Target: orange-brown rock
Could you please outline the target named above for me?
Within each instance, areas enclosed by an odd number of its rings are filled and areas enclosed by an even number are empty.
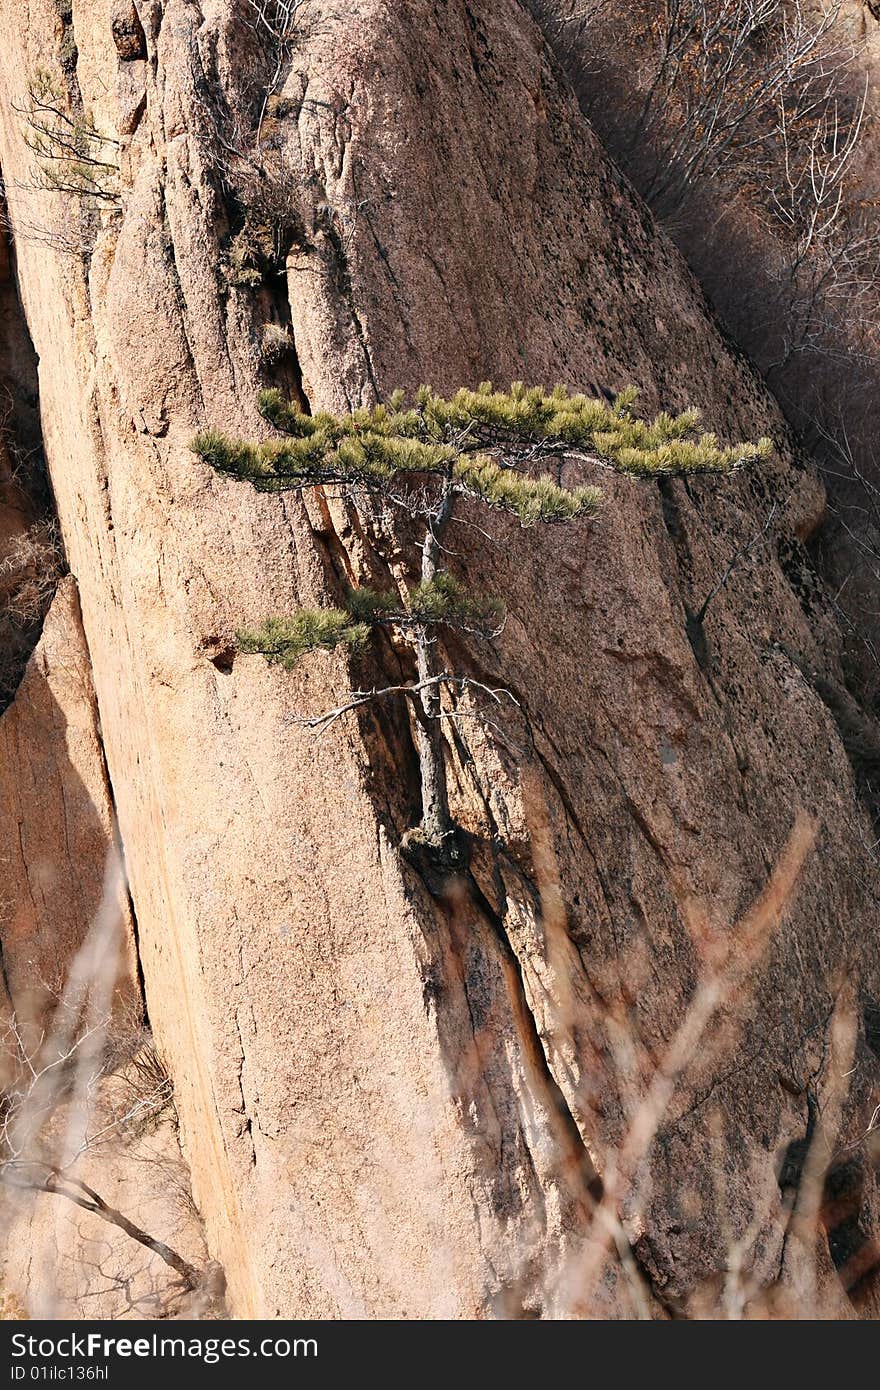
[[[76,1173],[103,1201],[140,1227],[152,1239],[163,1242],[205,1277],[196,1289],[185,1289],[175,1269],[116,1226],[87,1213],[62,1196],[0,1186],[0,1214],[4,1235],[0,1259],[0,1297],[40,1319],[214,1317],[222,1307],[222,1277],[207,1259],[198,1214],[193,1208],[187,1167],[181,1156],[172,1112],[151,1113],[143,1105],[139,1122],[115,1131],[110,1127],[114,1114],[130,1109],[134,1092],[123,1084],[124,1074],[99,1081],[91,1095],[103,1129],[102,1141],[77,1162]],[[63,1106],[58,1118],[67,1119]]]
[[[3,869],[0,897],[0,924],[5,982],[12,1004],[19,1013],[39,1012],[59,993],[69,968],[101,907],[116,919],[115,945],[119,957],[113,973],[130,995],[137,991],[135,950],[127,898],[121,886],[111,890],[114,901],[105,903],[107,862],[114,846],[114,820],[86,645],[82,630],[75,582],[69,577],[61,582],[16,698],[0,719],[0,863]]]
[[[775,1174],[791,1143],[805,1136],[814,1091],[836,1143],[854,1143],[870,1118],[879,1065],[863,1025],[853,1046],[849,1099],[833,1095],[828,1032],[844,974],[857,1018],[879,997],[867,831],[839,727],[805,670],[839,681],[838,632],[797,534],[822,505],[819,487],[791,444],[776,405],[718,331],[693,280],[586,126],[526,12],[513,0],[313,3],[269,119],[278,157],[296,186],[300,229],[282,276],[253,289],[229,271],[235,209],[224,201],[211,93],[219,86],[234,113],[247,112],[259,43],[239,5],[137,0],[148,58],[120,67],[109,0],[73,0],[77,90],[104,130],[121,132],[122,205],[104,218],[84,278],[77,262],[23,232],[71,216],[64,199],[27,192],[30,159],[18,115],[27,75],[57,41],[53,0],[0,0],[0,162],[9,185],[23,301],[39,359],[43,433],[69,561],[79,586],[106,755],[128,863],[150,1019],[174,1077],[182,1139],[211,1254],[226,1268],[231,1310],[244,1316],[397,1317],[565,1316],[629,1311],[628,1290],[611,1268],[584,1299],[594,1191],[628,1125],[627,1070],[608,1019],[635,1031],[633,1087],[642,1087],[692,997],[699,963],[687,908],[697,898],[723,935],[761,891],[802,808],[818,825],[818,840],[726,1047],[698,1050],[676,1088],[652,1154],[650,1199],[627,1226],[656,1314],[713,1281],[739,1238],[758,1283],[773,1284],[784,1263],[785,1210]],[[698,403],[723,435],[773,434],[778,458],[757,477],[659,489],[614,482],[602,520],[558,539],[499,523],[489,538],[462,526],[455,560],[468,580],[507,599],[510,621],[491,655],[457,654],[520,700],[517,717],[466,719],[448,736],[456,813],[474,841],[470,877],[439,901],[397,849],[418,812],[411,740],[399,720],[348,722],[315,740],[290,717],[333,704],[349,678],[340,659],[320,655],[293,676],[228,654],[235,627],[297,603],[328,601],[349,569],[380,569],[371,519],[218,480],[187,449],[202,423],[256,432],[255,391],[273,377],[259,350],[267,320],[289,328],[298,360],[282,364],[314,407],[364,403],[394,387],[524,378],[614,389],[635,380],[650,406]],[[695,615],[733,558],[760,531],[775,500],[779,519],[731,572],[697,625]],[[875,1178],[863,1158],[858,1221],[871,1223]],[[823,1278],[837,1283],[825,1242]]]

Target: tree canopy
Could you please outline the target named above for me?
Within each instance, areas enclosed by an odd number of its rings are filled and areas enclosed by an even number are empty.
[[[341,605],[269,617],[257,629],[238,634],[239,649],[291,669],[309,652],[340,648],[363,656],[373,632],[392,628],[412,655],[415,680],[352,692],[339,707],[304,723],[324,728],[346,713],[390,696],[410,700],[422,782],[422,831],[427,843],[447,854],[454,828],[449,811],[441,721],[443,691],[450,699],[471,688],[497,699],[500,692],[440,664],[437,644],[444,628],[487,640],[499,634],[505,621],[502,603],[470,592],[446,568],[443,540],[459,499],[509,513],[524,527],[567,524],[596,515],[604,494],[594,483],[565,484],[566,465],[573,462],[643,479],[699,474],[723,474],[769,455],[770,440],[722,446],[714,434],[701,431],[699,412],[661,413],[648,422],[635,415],[637,392],[627,389],[610,404],[557,386],[552,391],[516,383],[504,392],[485,382],[475,390],[463,388],[447,399],[424,386],[410,400],[399,390],[385,403],[341,415],[308,413],[273,389],[259,396],[259,409],[279,437],[259,442],[239,441],[212,429],[196,436],[193,452],[220,472],[247,481],[260,491],[277,492],[321,486],[353,501],[378,496],[419,522],[420,580],[403,591],[356,587],[345,594]]]
[[[273,389],[260,395],[260,413],[286,437],[256,443],[237,441],[215,431],[202,432],[193,443],[194,452],[219,471],[248,480],[262,492],[317,485],[383,492],[400,479],[433,479],[452,491],[513,513],[523,525],[569,521],[597,511],[602,491],[593,485],[564,488],[548,474],[532,476],[535,469],[575,454],[600,466],[639,478],[725,472],[768,455],[772,445],[767,439],[724,447],[713,433],[699,432],[700,412],[690,409],[676,415],[663,412],[647,423],[632,413],[638,393],[626,390],[611,404],[556,386],[551,392],[514,383],[509,392],[496,391],[486,382],[476,390],[462,389],[448,400],[423,386],[409,404],[403,392],[396,392],[387,403],[337,416],[324,412],[311,415]]]

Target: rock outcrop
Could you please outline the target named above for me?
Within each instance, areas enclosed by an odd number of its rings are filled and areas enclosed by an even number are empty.
[[[0,1289],[11,1304],[43,1317],[160,1316],[215,1309],[199,1216],[192,1208],[188,1171],[179,1149],[168,1085],[157,1084],[143,1063],[145,1044],[135,934],[123,877],[116,869],[115,822],[75,584],[71,577],[62,580],[14,702],[0,718],[0,931],[3,993],[0,1011],[0,1074],[5,1084],[13,1073],[16,1038],[38,1067],[52,1059],[40,1053],[39,1039],[55,1025],[56,1033],[70,1027],[76,1003],[66,1004],[65,987],[78,970],[92,999],[90,1025],[108,1033],[108,1055],[89,1072],[88,1086],[98,1118],[89,1129],[102,1137],[77,1165],[77,1176],[157,1239],[169,1241],[206,1277],[196,1291],[182,1291],[176,1273],[119,1229],[85,1214],[66,1198],[10,1187],[0,1188],[0,1220],[4,1233],[0,1270]],[[59,1093],[56,1126],[62,1132],[67,1098]],[[97,932],[99,970],[86,969],[86,957],[95,954]],[[106,1014],[95,1015],[96,997],[105,1000]],[[74,1028],[70,1041],[86,1035]]]
[[[114,844],[114,822],[87,651],[81,625],[75,582],[63,579],[46,619],[44,630],[13,704],[0,719],[0,862],[3,866],[3,889],[0,921],[5,981],[11,1003],[19,1013],[41,1012],[46,1002],[61,993],[69,965],[82,946],[105,897],[105,869]],[[106,907],[116,920],[118,961],[110,970],[133,999],[138,994],[136,956],[127,897],[118,886]]]
[[[860,1023],[846,1098],[836,1094],[831,1023],[870,1014],[879,996],[871,841],[835,715],[805,671],[839,681],[839,636],[803,546],[822,518],[822,490],[792,445],[777,407],[717,329],[693,280],[585,124],[524,7],[512,0],[307,5],[284,75],[255,132],[274,60],[243,6],[219,0],[135,0],[142,35],[110,0],[74,0],[68,21],[50,0],[0,0],[0,156],[18,240],[19,287],[38,358],[45,447],[69,564],[78,584],[106,759],[128,867],[149,1016],[174,1080],[181,1135],[211,1256],[225,1268],[232,1312],[252,1316],[384,1317],[589,1316],[630,1311],[631,1288],[612,1264],[588,1290],[581,1275],[596,1249],[590,1214],[630,1110],[693,995],[699,972],[693,903],[723,936],[759,896],[801,810],[816,823],[816,844],[725,1044],[689,1058],[652,1150],[650,1199],[627,1228],[654,1314],[680,1310],[724,1268],[728,1243],[745,1237],[758,1285],[786,1275],[786,1208],[776,1175],[820,1107],[833,1145],[853,1151],[859,1195],[845,1260],[869,1249],[877,1182],[859,1143],[877,1099],[877,1039]],[[339,657],[317,657],[293,676],[231,654],[234,629],[294,604],[331,599],[348,573],[378,571],[374,517],[349,514],[338,503],[262,496],[210,474],[187,448],[203,423],[256,434],[258,386],[284,380],[314,407],[342,408],[427,379],[441,390],[488,378],[554,380],[606,391],[637,382],[649,407],[697,403],[722,435],[775,437],[777,458],[760,476],[656,489],[611,481],[603,519],[559,542],[500,523],[490,537],[461,526],[456,561],[467,581],[507,599],[510,620],[480,673],[515,693],[519,713],[448,728],[456,814],[472,838],[472,867],[457,891],[438,898],[397,849],[418,811],[410,733],[394,717],[339,724],[317,740],[292,717],[334,704],[348,677]],[[28,74],[52,61],[102,132],[119,139],[120,200],[79,225],[87,257],[65,254],[74,214],[64,194],[33,190],[33,157],[22,132]],[[249,212],[282,224],[284,264],[236,273]],[[830,1299],[842,1245],[832,1218],[820,1265]],[[268,323],[288,346],[280,358],[264,351]]]

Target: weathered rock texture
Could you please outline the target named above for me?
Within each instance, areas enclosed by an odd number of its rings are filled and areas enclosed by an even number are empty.
[[[152,1318],[216,1316],[221,1290],[207,1260],[199,1217],[192,1205],[188,1170],[180,1152],[173,1118],[165,1114],[142,1133],[111,1133],[101,1145],[77,1163],[80,1178],[156,1240],[163,1240],[197,1269],[205,1271],[204,1284],[194,1291],[183,1290],[178,1274],[128,1234],[88,1213],[64,1198],[44,1193],[0,1192],[0,1216],[4,1231],[4,1249],[0,1266],[0,1289],[14,1305],[24,1306],[31,1317],[61,1319],[138,1317]],[[132,1102],[130,1093],[119,1096],[117,1079],[99,1085],[98,1113],[111,1117],[113,1104],[124,1107]]]
[[[62,581],[15,701],[0,719],[0,863],[4,867],[0,922],[5,978],[11,1001],[18,1012],[28,1012],[40,994],[50,997],[62,988],[69,964],[83,943],[105,895],[105,866],[113,845],[113,812],[100,738],[88,654],[83,636],[75,584],[71,577]],[[117,890],[111,910],[118,921],[119,962],[115,973],[131,981],[131,993],[137,993],[135,952],[127,898]]]
[[[33,480],[33,464],[38,462],[39,423],[36,408],[36,363],[17,297],[11,251],[5,229],[5,208],[0,201],[0,594],[3,600],[0,615],[0,710],[7,704],[22,673],[39,628],[38,622],[32,626],[8,610],[9,593],[15,588],[16,574],[8,572],[10,555],[25,541],[29,528],[40,520],[42,508],[35,489],[26,485]]]
[[[181,1156],[170,1103],[159,1108],[147,1081],[133,1071],[129,1055],[143,1055],[142,1009],[134,932],[124,881],[112,869],[115,824],[75,583],[70,577],[61,582],[15,700],[0,719],[0,926],[4,985],[0,1023],[0,1075],[11,1075],[12,1020],[37,1066],[50,1059],[39,1052],[39,1040],[49,1029],[70,1026],[61,997],[72,968],[78,968],[91,931],[100,930],[103,940],[99,969],[89,983],[93,995],[104,996],[109,1013],[106,1073],[91,1097],[97,1108],[89,1132],[104,1134],[101,1142],[77,1165],[76,1174],[155,1237],[169,1242],[198,1269],[209,1271],[198,1215],[192,1208],[187,1167]],[[214,1309],[209,1286],[183,1296],[177,1275],[123,1232],[84,1213],[65,1198],[0,1188],[0,1221],[5,1235],[0,1261],[0,1288],[13,1304],[43,1317],[162,1316]],[[116,1130],[111,1121],[134,1108],[136,1119]],[[53,1126],[63,1134],[65,1108],[62,1102]]]
[[[608,1045],[608,1011],[635,1029],[637,1086],[674,1031],[694,987],[698,964],[682,910],[693,895],[724,933],[760,891],[802,807],[818,822],[818,842],[725,1055],[702,1052],[678,1087],[654,1152],[651,1204],[629,1231],[658,1313],[713,1279],[760,1206],[751,1258],[759,1281],[773,1282],[782,1267],[785,1217],[774,1173],[789,1143],[807,1132],[809,1087],[824,1101],[829,1084],[828,1029],[843,971],[863,1004],[880,993],[865,827],[836,721],[804,670],[838,679],[837,634],[802,547],[822,516],[822,491],[792,451],[778,410],[721,337],[687,271],[609,162],[558,78],[536,29],[516,0],[313,3],[263,132],[297,191],[299,230],[283,278],[248,288],[228,268],[242,211],[222,192],[230,130],[254,117],[260,45],[243,4],[136,0],[147,57],[120,51],[110,0],[75,0],[69,26],[50,0],[1,0],[0,157],[18,225],[59,225],[72,214],[62,198],[27,192],[31,162],[18,115],[27,73],[76,41],[70,93],[122,139],[120,212],[104,219],[84,279],[77,262],[23,236],[19,250],[21,292],[38,356],[45,444],[71,569],[79,584],[106,755],[128,862],[150,1018],[172,1070],[194,1193],[236,1314],[389,1317],[564,1316],[628,1311],[627,1291],[611,1270],[586,1301],[580,1276],[596,1182],[626,1127],[625,1086]],[[418,812],[411,740],[399,719],[342,723],[317,741],[290,718],[332,704],[349,679],[339,659],[318,656],[293,677],[229,654],[234,628],[299,602],[324,602],[351,570],[381,571],[371,519],[218,480],[187,451],[194,429],[207,422],[256,433],[255,390],[278,370],[260,359],[265,322],[289,328],[298,357],[280,365],[313,406],[343,407],[425,379],[440,389],[495,376],[644,389],[647,407],[697,402],[724,435],[773,434],[779,457],[759,478],[659,490],[614,483],[600,524],[546,537],[498,523],[491,539],[461,527],[457,563],[468,580],[507,599],[511,618],[490,657],[466,659],[517,694],[521,717],[464,720],[449,741],[456,813],[474,838],[471,875],[439,902],[396,847]],[[877,1099],[878,1061],[861,1034],[832,1143],[857,1140]],[[774,499],[779,519],[716,595],[701,630],[692,617],[735,553],[762,526]],[[857,1147],[862,1224],[874,1208],[874,1175]]]

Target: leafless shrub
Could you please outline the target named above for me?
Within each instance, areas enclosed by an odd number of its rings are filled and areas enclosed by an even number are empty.
[[[34,523],[14,539],[0,562],[0,610],[6,619],[18,625],[26,625],[41,622],[49,606],[64,568],[64,556],[57,521],[53,518],[45,518]]]
[[[292,167],[290,159],[280,140],[276,144],[270,132],[259,152],[232,154],[227,151],[226,158],[217,162],[235,206],[241,210],[239,228],[232,238],[227,254],[227,275],[232,283],[254,287],[262,283],[268,272],[281,270],[291,245],[304,242],[301,203],[302,172]]]
[[[276,43],[291,44],[296,34],[298,20],[309,4],[309,0],[247,0],[252,24],[259,29],[265,31]]]
[[[261,335],[261,349],[263,360],[267,362],[274,362],[293,348],[293,340],[289,328],[277,323],[272,322],[264,324]]]
[[[261,34],[268,37],[271,47],[273,67],[266,86],[256,130],[256,149],[260,148],[264,118],[270,101],[278,90],[302,21],[310,4],[310,0],[246,0],[252,26]]]
[[[627,1267],[628,1232],[639,1229],[649,1194],[650,1180],[647,1162],[658,1130],[668,1114],[673,1094],[698,1055],[704,1063],[708,1053],[720,1062],[731,1054],[749,1006],[755,971],[791,902],[802,868],[815,840],[815,826],[803,815],[797,822],[763,894],[728,934],[714,930],[699,903],[684,902],[685,922],[702,968],[699,981],[686,1011],[663,1055],[656,1062],[647,1057],[627,1026],[625,1013],[609,1011],[605,1025],[619,1083],[628,1094],[629,1124],[620,1146],[608,1155],[602,1176],[602,1193],[592,1221],[596,1238],[578,1269],[582,1297],[589,1303],[609,1254],[615,1249]],[[635,1268],[628,1268],[630,1280],[637,1279]]]
[[[5,186],[0,185],[0,224],[17,242],[31,242],[80,260],[89,256],[103,219],[114,214],[120,205],[119,160],[119,140],[100,130],[91,114],[72,105],[62,82],[46,69],[38,69],[29,79],[25,104],[11,108],[22,121],[24,140],[35,157],[29,175],[15,184],[21,195],[17,202],[14,221],[8,215]],[[62,195],[65,205],[60,207],[45,196],[53,193]],[[66,29],[65,39],[72,42],[72,29]]]
[[[731,332],[765,376],[792,422],[827,473],[836,543],[826,550],[840,615],[860,651],[858,681],[864,684],[866,647],[880,651],[880,595],[866,559],[877,541],[870,486],[876,478],[875,442],[880,421],[880,217],[865,173],[875,120],[868,97],[863,40],[856,37],[839,0],[670,0],[662,5],[618,0],[530,0],[598,130],[683,250]]]
[[[159,1257],[179,1277],[181,1290],[194,1290],[201,1282],[200,1272],[162,1240],[142,1228],[108,1202],[76,1173],[77,1164],[86,1153],[99,1153],[110,1137],[138,1131],[171,1102],[170,1083],[148,1038],[139,1038],[122,1085],[129,1090],[124,1104],[106,1116],[97,1103],[100,1083],[106,1082],[123,1045],[115,1035],[112,1008],[117,972],[119,923],[118,905],[122,868],[115,852],[108,862],[103,899],[84,944],[73,961],[49,1027],[23,1023],[13,1011],[0,1032],[2,1099],[0,1103],[0,1183],[16,1191],[57,1195],[117,1229]]]
[[[119,139],[98,127],[93,115],[69,98],[65,84],[44,69],[38,69],[28,83],[26,103],[12,107],[24,124],[24,139],[35,157],[28,176],[16,183],[21,195],[16,203],[14,224],[3,214],[7,226],[18,242],[32,242],[81,261],[87,261],[101,228],[118,213],[121,203]],[[72,28],[67,26],[62,43],[61,64],[69,73],[77,58]],[[46,198],[46,194],[60,194],[63,202]]]
[[[30,243],[46,247],[60,255],[81,260],[90,248],[91,238],[85,235],[77,224],[58,222],[54,225],[29,217],[17,217],[14,223],[7,213],[4,203],[0,208],[0,226],[19,243]]]
[[[587,68],[599,63],[603,79],[594,92],[581,84],[581,94],[654,209],[672,219],[701,186],[717,184],[725,196],[743,193],[777,229],[795,237],[805,255],[845,214],[854,162],[865,132],[864,83],[854,96],[851,82],[857,70],[858,48],[841,34],[839,2],[817,10],[797,0],[670,0],[663,5],[621,5],[618,0],[596,0],[585,15],[579,5],[568,11],[551,0],[534,0],[545,24],[570,47]],[[613,83],[609,79],[626,68],[629,81]]]
[[[261,103],[257,124],[250,124],[241,116],[235,119],[226,111],[211,111],[205,128],[212,162],[222,182],[235,229],[227,253],[227,273],[231,282],[255,287],[283,270],[290,247],[309,245],[304,216],[304,175],[295,143],[291,143],[287,127],[288,117],[296,114],[296,104],[278,92],[261,87],[259,94]]]
[[[828,409],[828,423],[817,417],[813,432],[823,459],[823,471],[829,486],[828,519],[820,550],[824,570],[829,580],[828,595],[842,628],[847,650],[847,667],[850,684],[865,709],[875,709],[880,698],[880,508],[880,459],[872,447],[860,438],[841,409]],[[880,807],[880,789],[876,789],[870,803]]]
[[[58,528],[54,519],[44,518],[37,521],[14,539],[0,562],[0,709],[12,698],[18,686],[65,566]]]
[[[592,1093],[602,1099],[590,1147],[597,1166],[588,1236],[572,1254],[561,1274],[555,1316],[596,1317],[602,1289],[615,1266],[621,1271],[633,1316],[648,1318],[664,1294],[644,1253],[650,1250],[655,1163],[690,1093],[704,1094],[705,1079],[728,1076],[759,1005],[763,977],[775,939],[793,904],[818,831],[814,822],[800,814],[765,886],[736,923],[728,927],[682,883],[674,895],[695,958],[695,980],[688,1002],[662,1045],[644,1040],[637,1010],[640,982],[653,967],[637,941],[618,956],[621,994],[594,995],[596,1034],[588,1083],[580,1102],[589,1108]],[[830,1246],[859,1203],[855,1195],[844,1212],[834,1196],[851,1146],[871,1146],[877,1134],[878,1110],[864,1123],[848,1108],[857,1028],[852,984],[845,972],[828,980],[829,1008],[790,1060],[791,1084],[805,1104],[806,1138],[791,1145],[785,1173],[758,1150],[750,1192],[733,1207],[726,1174],[731,1153],[731,1123],[718,1102],[705,1119],[715,1159],[707,1176],[714,1188],[703,1192],[682,1172],[673,1194],[662,1194],[664,1214],[671,1200],[691,1227],[700,1213],[713,1214],[706,1244],[718,1251],[718,1268],[707,1265],[705,1283],[669,1306],[673,1316],[690,1318],[837,1317],[850,1291],[876,1258],[876,1244],[868,1240],[831,1275]],[[522,783],[536,880],[540,898],[541,980],[553,1009],[539,1019],[550,1065],[564,1073],[568,1056],[583,1055],[584,1003],[571,974],[571,941],[542,777],[531,771]],[[604,1145],[600,1138],[614,1112],[621,1116]],[[773,1243],[766,1249],[767,1231],[782,1232]]]
[[[207,83],[199,100],[198,136],[223,189],[230,216],[231,234],[224,258],[224,270],[229,283],[254,289],[283,271],[289,247],[306,243],[303,215],[303,171],[287,137],[285,120],[304,103],[286,99],[281,92],[297,46],[314,30],[311,0],[246,0],[234,22],[244,34],[249,55],[248,72],[229,101],[220,83]]]
[[[122,1133],[127,1139],[137,1139],[154,1132],[165,1119],[170,1118],[176,1123],[173,1095],[173,1084],[149,1032],[145,1031],[137,1035],[131,1045],[131,1054],[127,1061],[117,1064],[115,1071],[115,1093],[118,1098],[109,1115],[103,1118],[102,1131],[105,1136],[111,1133]]]

